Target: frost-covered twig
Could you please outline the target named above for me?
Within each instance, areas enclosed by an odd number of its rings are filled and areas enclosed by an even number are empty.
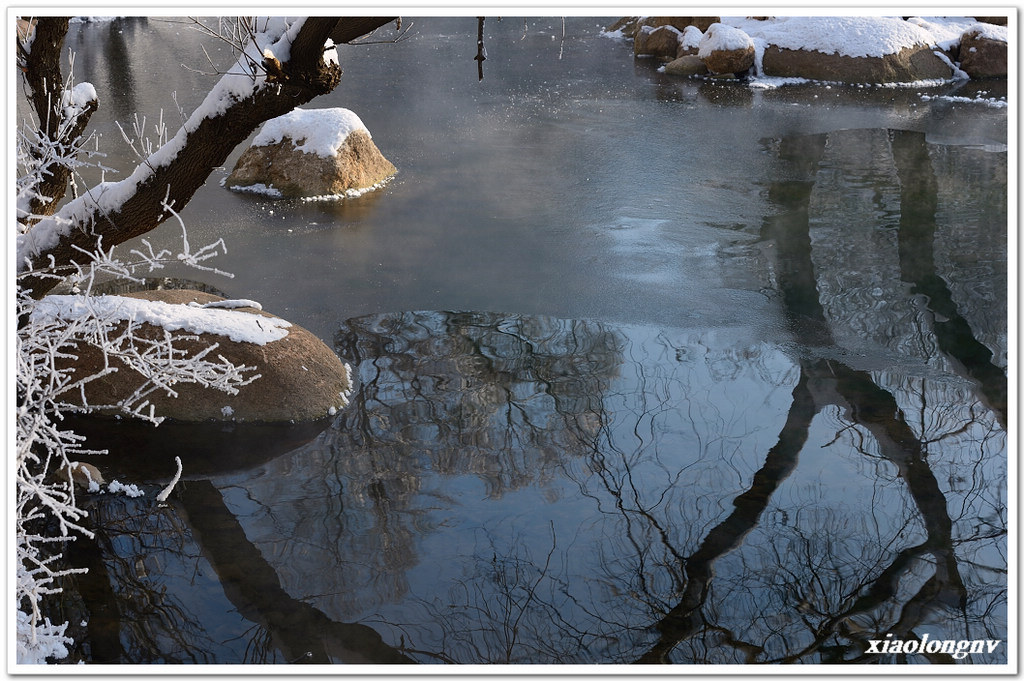
[[[157,495],[156,500],[159,504],[165,502],[180,479],[183,469],[180,457],[175,456],[175,461],[177,468],[175,475],[168,485]]]

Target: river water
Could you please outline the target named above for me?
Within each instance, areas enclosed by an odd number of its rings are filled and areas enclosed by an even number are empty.
[[[103,426],[96,435],[116,450],[98,462],[108,474],[147,490],[146,497],[98,496],[89,499],[97,540],[77,543],[76,561],[92,570],[76,584],[67,610],[81,615],[79,657],[100,663],[476,663],[480,664],[1001,663],[1007,662],[1008,401],[1007,124],[1005,81],[897,88],[805,84],[773,88],[672,78],[599,31],[614,19],[560,18],[486,20],[484,80],[477,79],[475,18],[405,19],[403,41],[339,49],[345,75],[337,91],[308,105],[354,109],[400,174],[380,191],[342,202],[282,202],[228,192],[220,186],[241,148],[182,212],[192,244],[224,238],[228,251],[214,263],[235,278],[171,269],[165,271],[249,299],[319,335],[352,365],[357,384],[350,408],[311,429],[160,427],[159,435]],[[124,147],[113,121],[143,107],[148,123],[195,106],[214,79],[199,44],[223,61],[227,49],[177,22],[152,18],[76,25],[69,39],[80,78],[95,83],[103,106],[94,123],[117,168]],[[872,654],[871,640],[999,640],[995,648],[954,659],[950,653]],[[164,507],[152,500],[173,471],[175,454],[186,460],[184,478]],[[179,228],[165,224],[149,238],[173,246]]]

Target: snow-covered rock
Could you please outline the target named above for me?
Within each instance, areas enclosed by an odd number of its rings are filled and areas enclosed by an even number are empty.
[[[740,74],[750,70],[754,65],[754,42],[750,36],[735,28],[724,24],[712,24],[701,38],[697,51],[697,56],[704,62],[710,72],[714,74]]]
[[[697,55],[701,41],[704,35],[700,28],[691,24],[684,29],[678,45],[677,58],[689,55]]]
[[[383,156],[372,140],[369,132],[355,113],[343,108],[309,110],[297,109],[283,116],[267,121],[246,152],[242,154],[225,183],[229,189],[266,194],[281,198],[337,196],[351,196],[377,187],[397,172],[395,166]]]
[[[754,56],[751,78],[782,77],[854,83],[907,83],[925,81],[947,81],[970,77],[1005,77],[1004,57],[1008,32],[1005,17],[949,17],[837,16],[768,16],[764,17],[716,17],[716,23],[726,29],[707,27],[701,37],[704,56],[730,46],[733,37],[737,38],[735,49],[744,51],[740,64],[709,63],[711,72],[739,71],[748,60],[752,44]],[[653,31],[642,27],[656,25],[667,20],[661,17],[629,17],[613,24],[604,34],[626,38]],[[686,24],[682,29],[677,57],[692,53],[683,44],[692,41],[696,24]],[[969,68],[958,68],[956,62],[965,59]],[[740,38],[744,33],[750,42],[742,46]],[[973,28],[982,28],[980,34],[971,34]],[[681,65],[665,71],[675,72]],[[980,47],[974,40],[984,41]]]
[[[755,60],[754,44],[749,35],[737,28],[719,23],[710,25],[699,43],[698,56],[713,74],[737,74],[745,72],[754,66]]]
[[[222,356],[233,364],[252,367],[261,378],[240,387],[236,395],[190,383],[174,384],[175,397],[158,390],[150,396],[156,415],[180,422],[225,421],[252,422],[308,422],[327,417],[346,405],[351,387],[349,369],[328,346],[310,332],[254,307],[237,307],[218,296],[197,291],[162,289],[95,298],[94,304],[117,304],[130,312],[137,306],[144,311],[134,315],[137,337],[160,339],[169,331],[175,339],[174,346],[194,353],[217,343],[211,357]],[[89,404],[114,404],[132,394],[144,380],[134,370],[114,360],[118,370],[87,384],[85,394]],[[94,374],[104,365],[101,353],[92,346],[80,345],[72,366],[86,375]],[[256,331],[248,331],[249,321],[255,323]],[[196,315],[198,310],[207,314],[198,321]],[[268,334],[259,336],[259,327],[264,327]],[[198,339],[183,338],[194,334]]]
[[[890,83],[952,78],[953,69],[946,58],[935,54],[937,46],[935,36],[920,25],[894,17],[789,17],[758,23],[756,31],[750,34],[756,40],[761,39],[767,44],[763,52],[761,74],[768,76],[795,77],[853,83]]]
[[[972,78],[1005,78],[1008,74],[1008,41],[1006,28],[992,25],[976,24],[967,30],[961,38],[959,54],[960,68]]]
[[[720,17],[625,17],[615,22],[604,30],[604,35],[611,37],[619,37],[627,39],[634,39],[637,33],[645,26],[652,28],[663,26],[671,26],[684,33],[687,26],[695,26],[701,33],[710,25],[719,21]]]

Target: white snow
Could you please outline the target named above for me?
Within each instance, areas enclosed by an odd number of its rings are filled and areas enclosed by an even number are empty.
[[[357,198],[368,193],[384,187],[393,178],[388,178],[380,182],[365,188],[353,188],[337,194],[321,195],[305,197],[301,197],[302,202],[332,201]]]
[[[342,108],[310,109],[297,108],[287,114],[265,122],[262,129],[253,141],[251,146],[268,146],[276,144],[287,138],[293,141],[297,150],[307,153],[329,158],[336,156],[340,148],[351,133],[358,130],[369,132],[356,114],[350,110]]]
[[[722,23],[740,28],[754,40],[786,49],[818,51],[822,53],[853,57],[878,57],[898,52],[907,47],[935,45],[935,38],[931,33],[920,26],[895,17],[845,16],[819,16],[815,17],[779,17],[763,21],[741,18],[723,18]]]
[[[283,319],[227,309],[205,308],[118,296],[96,296],[55,295],[43,297],[35,306],[32,313],[32,320],[41,322],[50,319],[70,321],[90,315],[113,322],[128,321],[158,325],[170,331],[182,330],[197,334],[202,333],[225,336],[236,342],[243,342],[262,345],[284,338],[291,323]]]
[[[689,25],[684,30],[679,42],[681,47],[688,49],[697,49],[704,35],[697,26]]]
[[[741,29],[721,23],[715,23],[710,25],[708,29],[700,40],[698,56],[702,58],[709,56],[713,52],[718,51],[741,50],[755,46],[750,36]]]
[[[91,102],[95,102],[98,98],[97,93],[93,85],[87,82],[83,82],[76,85],[71,90],[64,90],[62,94],[62,100],[63,114],[65,119],[72,120],[82,113]]]
[[[240,185],[233,185],[229,187],[231,190],[240,192],[268,196],[266,197],[278,199],[283,197],[283,194],[277,189],[271,186],[261,183],[254,183],[254,184],[242,186]]]
[[[189,303],[190,306],[204,308],[221,308],[230,309],[243,308],[247,307],[262,310],[262,306],[259,302],[248,299],[225,299],[227,300],[212,301],[201,305],[195,302]]]

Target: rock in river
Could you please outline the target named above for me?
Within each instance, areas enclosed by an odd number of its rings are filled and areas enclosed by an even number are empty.
[[[148,290],[117,296],[96,296],[93,303],[130,311],[140,306],[140,313],[118,313],[135,319],[135,338],[162,340],[170,332],[174,347],[195,353],[217,343],[207,359],[217,361],[219,356],[236,365],[251,367],[261,377],[239,388],[235,396],[212,387],[180,382],[172,385],[176,397],[160,389],[149,396],[156,415],[181,422],[226,421],[271,423],[312,421],[326,417],[345,406],[351,389],[349,369],[330,348],[310,332],[254,307],[253,301],[227,301],[219,296],[192,290]],[[85,393],[89,405],[113,405],[131,395],[143,382],[143,376],[114,356],[110,361],[118,370],[86,384]],[[72,368],[91,376],[104,366],[102,354],[95,346],[80,344]],[[255,325],[272,332],[263,343],[234,330]],[[59,296],[64,316],[78,302],[69,297]],[[152,301],[152,305],[141,307],[138,299]],[[127,323],[119,320],[113,327],[115,331]],[[203,313],[199,321],[196,312]]]
[[[307,110],[298,108],[283,116],[267,121],[248,149],[242,154],[225,183],[229,189],[254,193],[262,193],[278,198],[317,197],[325,196],[340,197],[357,195],[383,183],[397,172],[395,166],[384,157],[373,141],[369,132],[355,113],[341,108]]]

